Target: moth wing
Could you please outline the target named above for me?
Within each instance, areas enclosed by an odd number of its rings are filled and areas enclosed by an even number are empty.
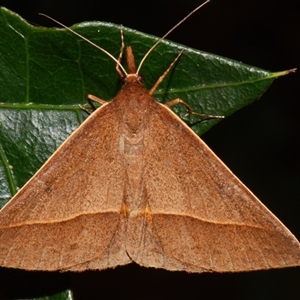
[[[0,266],[36,270],[67,270],[102,269],[128,263],[129,259],[125,252],[123,242],[123,225],[121,214],[125,173],[123,163],[118,153],[119,133],[117,110],[111,108],[114,103],[104,105],[92,114],[59,148],[34,176],[14,197],[0,212]]]
[[[203,272],[207,271],[228,272],[244,271],[295,266],[300,264],[300,244],[292,234],[251,192],[222,162],[196,134],[165,106],[157,103],[157,107],[150,117],[148,139],[145,143],[145,166],[143,184],[145,197],[147,204],[145,211],[139,213],[131,221],[129,234],[133,236],[140,235],[140,239],[129,238],[133,242],[127,247],[130,257],[140,265],[149,266],[171,270],[184,270],[190,272]]]

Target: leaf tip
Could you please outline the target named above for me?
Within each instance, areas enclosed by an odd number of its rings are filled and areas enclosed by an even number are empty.
[[[272,73],[272,77],[276,77],[275,78],[287,75],[291,73],[295,73],[297,69],[298,68],[295,68],[291,69],[283,71]]]

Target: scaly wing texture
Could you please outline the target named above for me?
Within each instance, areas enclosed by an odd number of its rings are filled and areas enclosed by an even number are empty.
[[[244,271],[295,266],[300,264],[300,244],[290,232],[232,173],[216,156],[201,139],[197,136],[174,114],[160,103],[150,116],[148,139],[145,143],[145,158],[146,164],[143,177],[144,187],[143,194],[147,203],[145,211],[133,213],[130,222],[129,236],[127,250],[132,259],[143,266],[150,266],[172,270],[184,270],[190,272],[201,272],[208,271],[227,272]]]
[[[2,266],[34,270],[71,270],[102,269],[128,263],[129,259],[125,252],[123,231],[124,227],[120,212],[122,205],[125,173],[123,162],[118,152],[119,138],[119,124],[117,110],[111,109],[112,103],[102,107],[92,114],[62,145],[43,166],[37,173],[2,210],[0,214],[0,265]]]

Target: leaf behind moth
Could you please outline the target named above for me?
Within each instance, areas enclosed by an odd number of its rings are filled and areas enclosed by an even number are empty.
[[[86,96],[90,93],[110,101],[120,88],[121,84],[115,70],[115,63],[106,55],[64,29],[35,27],[29,24],[16,14],[4,8],[0,8],[0,79],[0,119],[1,123],[0,138],[1,147],[0,151],[1,163],[0,167],[1,181],[0,205],[3,206],[11,197],[35,172],[58,146],[75,130],[85,117],[78,105],[86,105]],[[287,72],[273,73],[225,58],[193,49],[165,40],[151,54],[145,62],[141,71],[146,80],[146,85],[149,89],[170,64],[179,52],[184,49],[183,55],[153,96],[159,101],[165,103],[179,96],[190,105],[193,111],[200,113],[228,116],[235,111],[259,98],[276,77],[287,74]],[[102,22],[86,22],[72,26],[73,29],[118,57],[120,49],[120,25]],[[125,43],[132,46],[137,63],[158,38],[124,27]],[[199,121],[198,117],[190,116],[188,121],[197,124],[191,128],[201,135],[220,120]],[[171,108],[182,117],[186,114],[185,107],[178,105]]]

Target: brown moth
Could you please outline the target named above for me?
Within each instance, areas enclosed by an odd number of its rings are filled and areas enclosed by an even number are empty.
[[[226,272],[244,271],[295,266],[300,265],[300,244],[292,234],[251,192],[222,162],[196,134],[177,116],[166,105],[158,103],[151,95],[161,81],[162,76],[148,93],[135,65],[132,49],[127,47],[128,74],[118,62],[125,75],[125,82],[121,90],[111,102],[89,96],[102,104],[58,149],[32,178],[5,206],[0,213],[0,266],[33,270],[83,271],[89,269],[100,270],[134,262],[142,266],[201,273],[207,271]]]

